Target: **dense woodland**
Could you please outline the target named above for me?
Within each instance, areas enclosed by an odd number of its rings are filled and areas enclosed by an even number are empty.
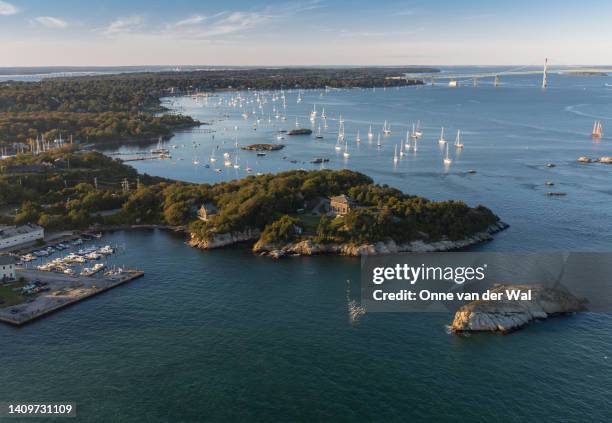
[[[0,113],[0,139],[27,144],[38,137],[43,138],[51,142],[61,137],[67,142],[71,138],[82,143],[116,142],[134,140],[154,140],[159,137],[168,138],[172,135],[173,130],[183,127],[191,127],[197,124],[191,117],[179,115],[168,115],[156,116],[145,113],[113,112],[94,113],[55,112],[48,112]]]
[[[417,239],[436,240],[442,238],[459,239],[484,229],[499,219],[486,207],[471,208],[459,201],[433,202],[420,197],[407,195],[396,189],[374,184],[370,178],[360,173],[347,170],[294,171],[256,176],[215,184],[192,184],[137,174],[133,168],[96,152],[81,153],[67,150],[37,156],[23,155],[2,161],[0,172],[0,208],[6,210],[17,209],[13,217],[3,217],[6,224],[9,220],[19,224],[38,223],[51,230],[82,228],[93,224],[112,225],[135,224],[162,224],[187,227],[196,238],[205,239],[217,234],[253,228],[261,230],[264,242],[283,243],[309,236],[319,242],[368,242],[390,239],[401,242]],[[360,206],[339,218],[305,215],[297,212],[317,204],[320,199],[347,192]],[[197,208],[204,202],[213,202],[220,212],[207,223],[196,219]],[[306,228],[314,216],[315,227],[299,235],[295,230],[296,226]],[[124,190],[121,183],[128,180],[129,190]]]
[[[282,69],[246,69],[175,72],[127,73],[120,74],[62,78],[51,78],[36,82],[21,82],[11,81],[0,83],[0,145],[8,146],[42,134],[49,140],[61,131],[65,139],[71,135],[77,140],[83,142],[122,141],[148,139],[160,136],[168,137],[176,127],[193,126],[199,124],[188,117],[165,117],[160,121],[152,115],[163,111],[159,98],[166,95],[190,93],[197,91],[297,88],[304,89],[330,87],[340,88],[411,85],[421,83],[417,80],[391,79],[406,72],[435,71],[423,68],[343,68],[329,69],[307,68],[286,68]]]

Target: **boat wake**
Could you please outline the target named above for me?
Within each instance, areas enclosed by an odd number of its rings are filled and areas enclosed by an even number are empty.
[[[355,324],[359,321],[362,316],[366,314],[366,308],[360,304],[355,300],[350,298],[350,280],[347,280],[347,290],[346,294],[347,302],[347,307],[350,324]]]
[[[592,114],[586,113],[576,109],[587,105],[588,104],[578,104],[576,105],[571,105],[564,108],[565,111],[571,113],[575,114],[579,116],[587,117],[595,119],[612,120],[612,117]]]

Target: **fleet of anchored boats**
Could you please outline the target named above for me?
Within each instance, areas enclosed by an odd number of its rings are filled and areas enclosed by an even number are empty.
[[[237,110],[245,121],[251,121],[253,130],[260,128],[275,129],[275,142],[285,141],[287,135],[292,136],[291,131],[282,128],[287,126],[285,122],[289,118],[295,121],[295,128],[301,131],[300,120],[305,118],[296,114],[288,115],[288,107],[290,95],[295,95],[295,103],[299,104],[304,102],[304,91],[287,90],[277,91],[256,91],[242,92],[221,96],[198,96],[193,98],[203,106],[211,106],[216,109],[228,108]],[[312,111],[306,113],[316,140],[322,140],[329,134],[334,134],[336,141],[332,148],[347,161],[352,157],[352,148],[356,149],[362,142],[359,127],[354,137],[347,136],[344,116],[340,113],[334,116],[323,108],[319,111],[316,104],[312,104]],[[240,129],[236,124],[233,128],[234,134],[230,135],[231,128],[223,128],[221,137],[233,139],[233,149],[228,139],[215,145],[210,152],[208,163],[201,163],[198,152],[201,144],[193,140],[193,166],[213,167],[215,172],[220,173],[226,168],[245,171],[250,174],[254,169],[247,164],[243,167],[240,161],[240,146],[237,134]],[[404,138],[394,143],[392,162],[396,165],[409,151],[416,152],[425,133],[420,120],[409,125]],[[453,163],[452,151],[462,150],[465,146],[461,129],[457,129],[454,141],[446,139],[446,128],[442,127],[437,141],[440,147],[440,153],[443,164],[447,167]],[[368,144],[374,144],[381,151],[393,134],[390,121],[386,120],[381,124],[367,124],[366,137]],[[161,138],[157,148],[150,152],[165,158],[170,158],[170,150],[164,147]],[[594,121],[592,131],[593,139],[601,139],[603,135],[602,121]],[[171,100],[174,108],[178,111],[182,107],[178,101]],[[329,128],[333,120],[337,121],[337,132]],[[220,160],[216,154],[223,154],[222,166],[217,165]],[[266,157],[266,153],[257,152],[256,158]],[[226,110],[222,116],[229,119],[230,115]],[[215,141],[215,135],[211,130],[212,140]],[[294,164],[298,160],[289,160]],[[326,88],[325,93],[331,90]],[[323,97],[323,91],[319,95]]]
[[[100,260],[115,253],[117,249],[109,245],[101,247],[93,245],[87,247],[83,247],[62,257],[58,257],[45,263],[35,266],[37,270],[61,273],[72,276],[80,275],[83,276],[92,276],[106,269],[105,263],[95,263],[89,267],[85,264]],[[27,263],[35,260],[64,250],[70,248],[68,245],[61,243],[52,247],[48,247],[42,250],[35,251],[34,253],[24,255],[20,259],[22,263]],[[72,243],[73,246],[79,246],[84,242],[80,239]],[[73,265],[81,265],[82,267],[80,271],[73,269]]]

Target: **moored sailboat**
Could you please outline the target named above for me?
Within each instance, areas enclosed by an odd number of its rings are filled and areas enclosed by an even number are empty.
[[[446,144],[447,142],[444,138],[444,127],[442,127],[441,130],[441,132],[439,140],[438,139],[439,144]]]
[[[391,132],[390,125],[388,125],[386,119],[383,126],[383,133],[386,137],[387,136],[391,135]]]
[[[595,121],[593,125],[592,133],[592,137],[595,138],[601,138],[603,135],[603,127],[601,121]]]
[[[455,148],[462,149],[464,146],[462,142],[461,141],[461,135],[460,130],[457,130],[457,134],[456,139],[454,144]]]
[[[447,142],[446,147],[446,152],[444,160],[443,159],[444,164],[448,166],[449,165],[452,163],[452,159],[449,156],[449,146]]]
[[[349,158],[350,156],[350,154],[348,150],[348,142],[346,142],[345,145],[345,149],[343,153],[344,158]]]

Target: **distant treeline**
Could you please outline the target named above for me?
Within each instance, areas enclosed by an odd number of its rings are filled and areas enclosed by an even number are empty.
[[[106,134],[98,140],[124,140],[126,135],[136,139],[146,137],[152,134],[165,136],[175,123],[181,126],[199,124],[185,119],[169,120],[161,127],[151,114],[164,111],[160,105],[160,97],[171,94],[180,94],[202,91],[259,89],[257,90],[288,89],[375,87],[388,87],[421,84],[420,80],[407,80],[402,77],[406,73],[432,72],[437,70],[426,68],[365,68],[305,68],[208,70],[181,72],[151,72],[45,79],[38,82],[21,82],[11,81],[0,83],[0,113],[13,113],[3,119],[10,130],[0,132],[0,144],[6,145],[35,136],[43,131],[62,130],[62,127],[71,126],[71,133],[63,136],[81,136],[87,133]],[[58,113],[99,114],[113,112],[124,112],[132,115],[128,117],[115,115],[116,127],[140,127],[137,131],[109,131],[108,116],[96,118],[85,116],[81,119]],[[67,125],[66,121],[78,123],[76,128],[71,124]],[[97,124],[93,128],[89,125],[92,121]],[[46,122],[41,126],[36,120]],[[79,122],[87,126],[87,130]]]
[[[174,128],[195,126],[197,122],[188,116],[174,115],[155,116],[147,113],[110,112],[94,113],[54,112],[29,112],[17,113],[13,112],[0,114],[0,139],[27,144],[29,140],[43,137],[48,141],[52,141],[62,136],[64,141],[68,143],[70,135],[75,140],[89,143],[126,141],[135,140],[154,140],[160,137],[167,138],[171,136]]]

